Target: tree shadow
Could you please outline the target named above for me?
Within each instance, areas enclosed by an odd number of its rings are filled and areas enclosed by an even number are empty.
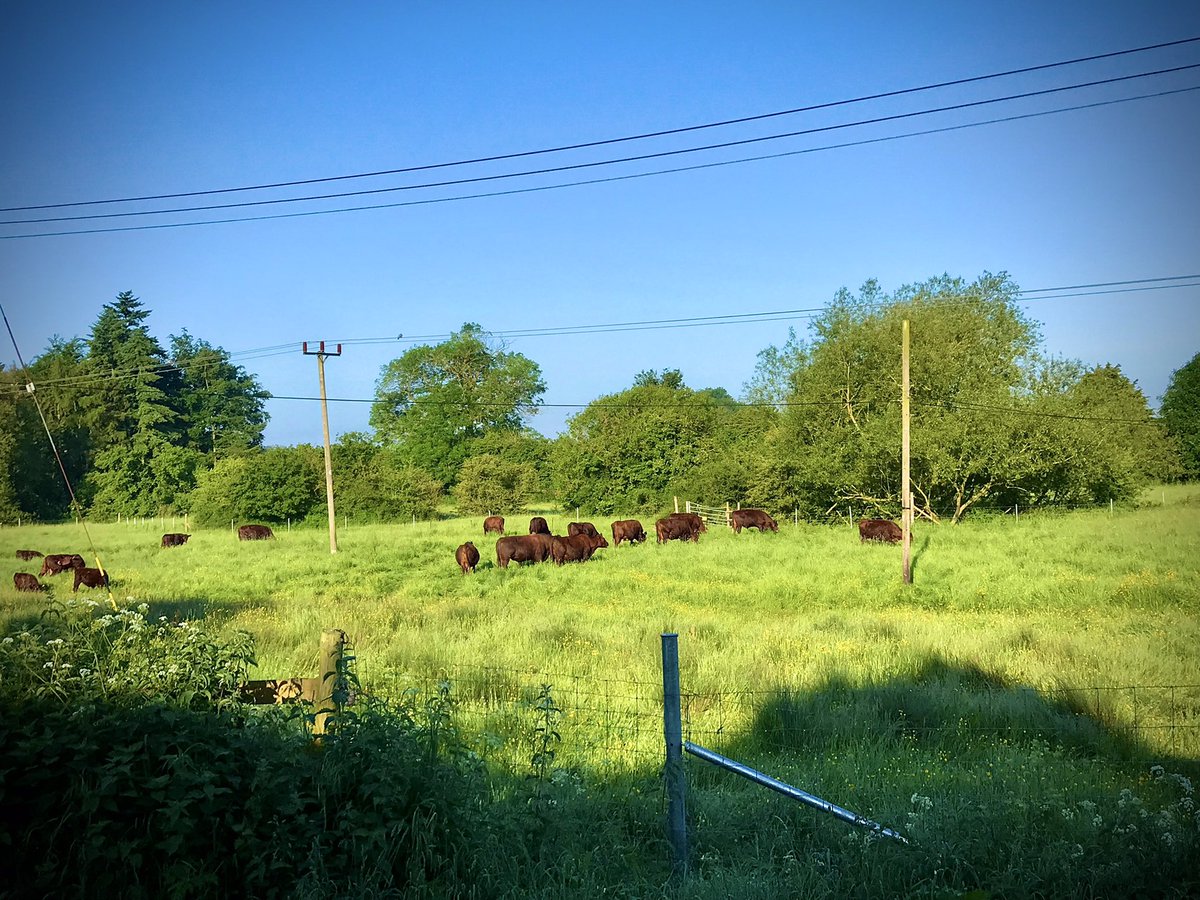
[[[799,691],[784,687],[770,692],[743,733],[730,739],[699,726],[698,733],[723,745],[720,751],[737,758],[782,752],[799,752],[819,757],[838,750],[874,747],[883,751],[913,749],[962,757],[986,755],[998,745],[1048,749],[1072,757],[1116,763],[1151,762],[1174,766],[1174,771],[1200,774],[1200,757],[1191,752],[1164,749],[1148,739],[1163,728],[1191,728],[1186,711],[1160,706],[1156,713],[1150,691],[1170,689],[1126,688],[1044,691],[1010,683],[973,665],[932,659],[914,674],[871,685],[855,685],[842,678],[832,678],[817,690]],[[1136,691],[1142,691],[1141,721],[1123,725],[1116,709]],[[703,698],[690,698],[689,720],[693,723],[704,722]],[[1188,736],[1184,747],[1195,741]]]

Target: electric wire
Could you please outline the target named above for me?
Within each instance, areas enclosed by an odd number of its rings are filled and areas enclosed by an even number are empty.
[[[8,226],[112,219],[257,207],[364,196],[486,183],[511,179],[568,172],[673,157],[774,141],[969,109],[999,103],[1048,95],[1198,69],[1200,63],[1185,65],[1032,91],[855,121],[693,147],[508,173],[485,175],[434,182],[294,197],[253,200],[231,203],[149,210],[9,220],[0,220],[0,225]]]
[[[110,604],[114,611],[118,608],[98,550],[88,528],[82,507],[78,500],[60,453],[36,394],[35,385],[32,380],[27,380],[27,394],[33,401],[68,491],[79,522],[82,526],[87,540],[96,561],[97,567],[105,579],[105,587]],[[0,316],[3,320],[22,370],[29,379],[29,371],[24,361],[14,334],[2,304],[0,304]]]
[[[1093,109],[1124,103],[1200,91],[1200,85],[1196,85],[1059,108],[872,138],[769,154],[613,176],[529,187],[452,196],[294,212],[165,223],[21,233],[0,236],[0,240],[15,240],[155,230],[301,218],[367,211],[404,208],[539,193],[575,187],[606,184],[792,157],[821,152],[867,146],[918,137],[947,133],[989,125],[1034,119],[1063,113]]]
[[[540,149],[378,171],[217,189],[27,206],[0,208],[0,213],[160,200],[272,189],[410,173],[564,152],[674,135],[788,116],[1002,78],[1146,52],[1199,42],[1198,36],[1122,50],[957,79],[784,110],[638,134]]]
[[[491,338],[508,339],[567,336],[656,330],[811,319],[826,311],[826,307],[807,307],[746,313],[582,325],[549,326],[541,329],[518,329],[486,332]],[[262,359],[294,354],[302,342],[295,341],[266,347],[227,353],[216,358],[188,363],[165,362],[158,366],[119,370],[115,369],[40,381],[41,386],[80,386],[108,380],[168,374],[232,364],[233,359]],[[1019,302],[1034,302],[1111,294],[1137,293],[1147,291],[1200,287],[1200,273],[1165,276],[1024,290],[1017,292]],[[382,345],[398,343],[415,344],[431,340],[444,340],[453,336],[447,332],[421,335],[380,336],[331,340],[326,342],[350,345]],[[856,305],[856,309],[881,309],[891,304],[891,300],[882,300],[877,303]],[[925,298],[924,302],[948,303],[967,302],[960,298]],[[16,382],[0,382],[0,387],[20,388]],[[1072,290],[1082,288],[1111,288],[1111,290]],[[1028,293],[1047,296],[1025,297]],[[237,365],[240,374],[245,368]]]

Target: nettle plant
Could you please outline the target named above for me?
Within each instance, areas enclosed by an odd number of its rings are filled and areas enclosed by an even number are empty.
[[[216,641],[197,622],[148,618],[148,604],[103,613],[97,601],[72,599],[53,602],[37,623],[0,638],[0,695],[34,697],[74,705],[94,701],[113,703],[137,703],[152,699],[186,708],[208,708],[236,702],[238,688],[255,662],[253,636],[242,631]]]

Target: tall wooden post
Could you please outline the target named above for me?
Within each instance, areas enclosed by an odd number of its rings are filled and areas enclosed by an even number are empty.
[[[341,356],[342,344],[338,343],[336,352],[326,352],[325,341],[320,341],[318,351],[309,353],[307,341],[303,345],[303,354],[317,356],[323,429],[325,473],[327,494],[328,523],[331,554],[337,554],[336,524],[329,427],[328,420],[324,368],[324,357],[329,356]]]
[[[903,566],[903,584],[912,583],[910,560],[911,544],[912,502],[910,484],[910,320],[904,319],[902,329],[902,464],[901,482]]]

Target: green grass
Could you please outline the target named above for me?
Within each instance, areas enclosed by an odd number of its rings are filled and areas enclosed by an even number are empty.
[[[159,550],[160,524],[89,525],[118,599],[147,602],[153,615],[204,617],[211,627],[254,633],[261,678],[314,674],[321,629],[342,628],[350,637],[364,686],[395,692],[449,677],[462,731],[494,765],[528,773],[533,701],[545,681],[565,712],[558,766],[577,773],[600,792],[575,812],[617,816],[620,778],[653,778],[661,764],[660,633],[678,632],[689,736],[914,836],[921,850],[869,846],[844,826],[697,762],[689,763],[696,871],[687,896],[951,894],[976,887],[1005,896],[1112,893],[1130,884],[1168,895],[1181,880],[1170,849],[1197,836],[1171,779],[1150,776],[1150,763],[1197,777],[1200,766],[1200,487],[1173,486],[1148,492],[1142,503],[1115,509],[970,519],[958,526],[917,524],[912,586],[901,585],[899,548],[861,544],[850,526],[783,525],[778,535],[711,529],[698,543],[609,547],[583,565],[496,568],[493,536],[482,536],[481,517],[415,524],[341,527],[336,557],[323,529],[279,529],[276,542],[239,543],[229,530],[198,531],[184,548]],[[0,554],[12,571],[37,569],[14,559],[16,548],[91,554],[81,527],[66,525],[0,529]],[[0,616],[12,626],[39,613],[46,600],[15,593],[7,576],[0,590]],[[477,574],[461,576],[452,553],[470,539],[483,556]],[[1122,790],[1149,810],[1155,831],[1124,832],[1133,806]],[[631,846],[626,860],[661,856],[662,848]],[[571,517],[540,510],[559,534]],[[56,597],[70,595],[67,575],[50,580]],[[524,531],[528,516],[508,515],[509,533]],[[657,803],[638,803],[636,815],[659,816]]]

